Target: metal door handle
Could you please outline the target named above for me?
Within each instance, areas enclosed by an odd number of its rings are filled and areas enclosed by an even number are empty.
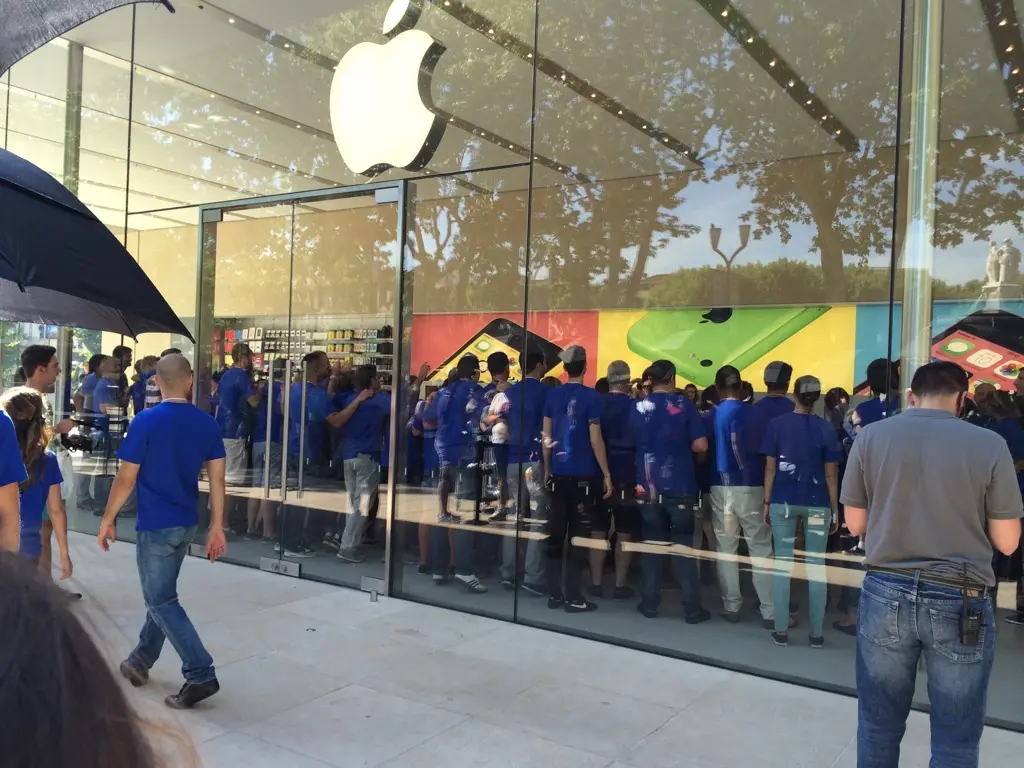
[[[265,447],[263,489],[263,499],[269,499],[270,493],[271,452],[272,440],[273,408],[274,391],[273,372],[274,369],[273,359],[270,359],[270,374],[265,391],[264,396],[267,401]]]
[[[285,368],[285,376],[283,386],[283,426],[281,478],[280,500],[283,504],[287,500],[288,470],[288,449],[289,443],[288,434],[290,430],[290,384],[292,376],[292,361],[287,358]]]
[[[307,366],[303,363],[302,378],[302,386],[300,404],[299,460],[298,478],[297,497],[301,499],[304,494],[304,468],[306,427],[307,411]]]

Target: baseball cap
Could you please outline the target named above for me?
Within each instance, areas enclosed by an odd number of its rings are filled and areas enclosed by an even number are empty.
[[[617,360],[610,363],[607,370],[607,379],[610,384],[616,384],[630,381],[631,372],[628,364],[621,360]]]
[[[571,345],[558,354],[558,358],[564,363],[576,363],[585,362],[587,358],[585,348],[579,345]]]
[[[798,377],[793,388],[796,394],[812,394],[821,392],[821,383],[817,377],[810,375]]]
[[[792,378],[793,368],[788,363],[781,361],[773,361],[765,368],[764,375],[764,382],[766,386],[775,387],[784,386],[788,385]]]

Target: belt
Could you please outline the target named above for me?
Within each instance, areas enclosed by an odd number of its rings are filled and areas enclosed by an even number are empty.
[[[867,572],[896,576],[907,579],[913,583],[918,572],[917,581],[921,583],[945,587],[962,591],[966,590],[967,596],[980,598],[987,597],[995,591],[995,587],[991,587],[975,582],[968,581],[965,585],[964,580],[956,577],[946,577],[939,575],[903,569],[894,569],[872,566],[867,566]]]

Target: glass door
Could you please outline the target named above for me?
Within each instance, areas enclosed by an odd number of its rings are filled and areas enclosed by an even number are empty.
[[[197,399],[222,423],[230,464],[226,519],[231,532],[227,559],[289,574],[378,591],[384,590],[388,508],[386,491],[395,382],[396,273],[401,232],[402,184],[386,184],[243,202],[204,210]]]
[[[285,394],[298,347],[291,343],[289,284],[292,266],[294,206],[289,202],[243,204],[202,210],[201,258],[194,396],[196,404],[214,416],[221,428],[227,455],[227,490],[225,506],[225,527],[229,542],[226,560],[257,567],[282,559],[280,522],[286,491],[281,481],[286,466],[284,431],[287,403]]]

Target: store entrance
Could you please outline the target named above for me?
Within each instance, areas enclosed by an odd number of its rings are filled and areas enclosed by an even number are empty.
[[[277,572],[377,591],[385,591],[388,505],[388,468],[391,464],[392,397],[396,381],[399,273],[404,232],[405,184],[401,182],[232,202],[201,209],[195,403],[216,417],[222,428],[229,459],[225,525],[229,532],[228,560]],[[365,387],[374,390],[352,403]]]

